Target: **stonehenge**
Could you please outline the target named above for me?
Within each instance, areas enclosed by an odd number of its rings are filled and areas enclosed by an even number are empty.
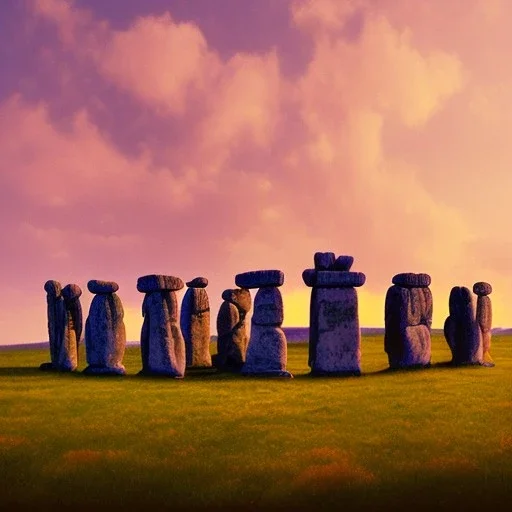
[[[221,294],[223,301],[217,315],[217,354],[210,356],[210,305],[206,290],[208,278],[196,277],[186,283],[187,287],[180,312],[176,292],[184,287],[183,281],[175,276],[151,274],[137,278],[137,290],[143,294],[140,344],[142,368],[139,374],[183,378],[187,369],[213,368],[219,371],[229,371],[247,376],[294,377],[287,369],[287,340],[282,325],[284,318],[283,299],[279,288],[284,284],[284,273],[279,270],[256,270],[235,275],[236,288],[225,289]],[[308,363],[311,376],[361,375],[361,332],[359,321],[357,288],[365,284],[365,273],[350,271],[355,258],[347,255],[336,256],[333,252],[316,252],[314,256],[314,268],[305,269],[302,274],[303,282],[311,289],[309,327]],[[428,367],[431,363],[431,332],[433,305],[429,274],[401,273],[394,276],[385,298],[384,348],[390,369]],[[482,281],[474,284],[472,290],[462,286],[453,286],[449,298],[449,315],[445,320],[443,332],[452,355],[451,365],[495,366],[490,353],[492,330],[491,284]],[[111,281],[90,280],[86,287],[94,295],[85,324],[85,347],[87,366],[82,373],[96,375],[126,375],[123,359],[126,343],[123,306],[117,294],[118,284]],[[47,295],[47,309],[50,361],[39,366],[40,370],[70,372],[78,368],[78,351],[82,330],[81,288],[75,284],[61,285],[58,281],[50,280],[43,285]],[[247,329],[247,316],[253,306],[250,289],[256,289],[250,335]]]
[[[141,348],[142,366],[141,375],[158,375],[179,378],[184,378],[186,365],[185,342],[178,321],[178,304],[175,292],[183,288],[184,284],[180,278],[166,275],[147,275],[139,278],[137,282],[137,290],[145,294],[142,307],[143,323],[141,331]]]
[[[40,365],[40,370],[69,371],[75,371],[78,365],[78,347],[82,331],[82,310],[79,298],[83,292],[77,284],[68,284],[63,289],[58,281],[50,280],[45,283],[44,287],[47,294],[47,310],[50,353],[51,361]]]
[[[251,308],[252,302],[251,296],[249,290],[245,288],[238,288],[236,289],[226,289],[222,294],[223,302],[220,307],[217,318],[217,353],[213,360],[215,367],[225,371],[239,372],[243,366],[245,362],[248,340],[248,336],[245,318]]]
[[[180,325],[185,343],[186,359],[186,368],[203,368],[212,366],[212,359],[210,353],[210,309],[208,296],[206,290],[209,281],[203,277],[198,277],[186,283],[188,288],[184,296],[182,303],[180,317]]]
[[[358,300],[356,287],[362,286],[366,279],[363,273],[350,271],[354,257],[343,255],[336,258],[334,253],[330,252],[323,253],[317,252],[314,256],[314,269],[305,269],[302,275],[303,280],[306,285],[312,288],[310,304],[310,317],[309,364],[312,375],[360,375],[361,342],[358,309]]]
[[[494,366],[490,353],[492,318],[492,309],[489,295],[492,291],[491,285],[484,282],[476,282],[473,287],[473,292],[477,295],[476,308],[474,298],[469,288],[456,286],[452,288],[449,298],[449,314],[444,325],[444,334],[452,354],[452,365],[479,365]]]
[[[393,285],[387,291],[385,302],[385,332],[384,345],[388,358],[390,369],[417,367],[429,367],[431,360],[431,330],[433,306],[432,296],[429,286],[432,280],[428,274],[401,273],[394,276],[392,280]]]
[[[258,289],[254,301],[254,309],[251,321],[251,330],[246,355],[246,359],[241,371],[242,375],[282,377],[292,378],[291,373],[286,370],[287,356],[287,343],[285,335],[281,327],[283,320],[283,303],[279,287],[284,283],[284,275],[282,271],[276,270],[263,270],[243,273],[235,276],[235,284],[244,289]]]
[[[85,326],[85,336],[86,356],[88,365],[82,373],[96,375],[122,375],[126,373],[122,362],[125,350],[126,342],[125,326],[123,321],[124,311],[121,301],[116,293],[119,288],[118,284],[114,282],[95,280],[90,280],[87,285],[89,291],[95,295],[91,303]]]

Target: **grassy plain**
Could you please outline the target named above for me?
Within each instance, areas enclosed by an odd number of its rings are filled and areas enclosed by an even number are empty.
[[[35,368],[49,357],[45,350],[0,351],[0,510],[63,508],[79,509],[260,510],[278,509],[287,510],[509,510],[512,503],[512,337],[494,337],[492,350],[496,368],[471,367],[453,368],[435,364],[450,360],[443,336],[433,336],[432,368],[425,370],[389,372],[381,335],[363,337],[362,376],[347,378],[313,378],[307,375],[307,344],[289,344],[288,368],[295,376],[293,380],[253,379],[211,372],[193,372],[180,381],[135,376],[140,367],[139,348],[128,348],[125,359],[128,376],[112,378],[43,373]]]

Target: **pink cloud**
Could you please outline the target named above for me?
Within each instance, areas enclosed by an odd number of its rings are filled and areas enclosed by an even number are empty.
[[[483,230],[491,237],[485,243],[496,255],[503,247],[494,243],[506,231],[506,202],[495,206],[503,220],[466,196],[479,197],[481,179],[474,155],[495,153],[498,134],[508,133],[506,93],[512,74],[506,71],[500,82],[477,78],[484,60],[466,51],[478,16],[485,17],[485,30],[499,30],[501,3],[484,12],[482,2],[471,1],[466,13],[458,1],[448,7],[463,17],[456,31],[443,9],[421,2],[421,17],[401,0],[342,2],[327,0],[290,2],[290,21],[312,50],[300,73],[288,76],[278,40],[271,51],[251,54],[235,50],[223,59],[202,32],[200,21],[177,22],[171,13],[138,17],[121,30],[70,2],[41,0],[32,3],[32,13],[60,31],[60,47],[44,49],[51,56],[67,55],[68,69],[49,58],[45,62],[61,87],[76,89],[71,102],[60,108],[59,98],[48,96],[35,103],[18,94],[0,103],[0,152],[9,166],[0,176],[3,189],[13,191],[13,215],[2,222],[10,237],[6,248],[9,258],[30,266],[37,253],[36,272],[24,280],[34,304],[40,300],[44,311],[43,281],[50,278],[86,283],[91,277],[119,281],[120,293],[132,315],[134,338],[141,297],[135,289],[136,278],[144,273],[167,272],[188,279],[200,274],[209,277],[213,315],[219,307],[221,290],[234,285],[234,273],[259,268],[282,268],[286,275],[283,293],[294,307],[306,311],[302,323],[306,324],[308,295],[301,278],[302,269],[310,266],[316,250],[354,254],[354,269],[368,274],[360,314],[373,321],[393,274],[404,271],[430,272],[437,302],[434,325],[443,325],[450,286],[481,280],[484,265],[480,256]],[[493,172],[504,181],[512,156],[508,150]],[[488,178],[482,189],[505,200],[507,187],[499,187]],[[128,126],[133,144],[121,143],[119,136]],[[357,14],[360,21],[356,35],[347,30]],[[481,143],[467,149],[467,140]],[[511,284],[503,277],[502,290]],[[494,215],[492,226],[484,215]],[[93,84],[81,83],[85,75]]]

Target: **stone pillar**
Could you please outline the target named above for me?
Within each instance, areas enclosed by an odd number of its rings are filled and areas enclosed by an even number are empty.
[[[65,308],[65,323],[64,327],[63,340],[59,354],[58,367],[59,371],[74,371],[78,366],[78,348],[82,331],[82,308],[80,302],[80,296],[83,294],[81,288],[75,284],[68,284],[62,290]]]
[[[431,331],[433,304],[431,292],[429,288],[431,281],[430,275],[425,274],[403,273],[394,276],[392,280],[393,285],[388,290],[385,305],[385,338],[384,343],[389,362],[390,368],[429,367],[431,359]]]
[[[123,321],[124,311],[121,301],[116,293],[119,288],[118,283],[91,279],[88,283],[88,290],[95,295],[91,303],[88,317],[85,326],[85,336],[86,354],[88,366],[84,369],[84,374],[107,375],[124,375],[126,371],[122,363],[126,345],[126,339],[125,326]]]
[[[478,297],[476,311],[476,317],[481,333],[482,338],[483,362],[483,366],[493,367],[495,365],[490,354],[491,339],[492,333],[492,304],[489,296],[492,292],[492,287],[489,283],[483,282],[476,282],[473,287],[473,291]]]
[[[178,321],[178,304],[175,292],[183,288],[183,281],[178,277],[162,275],[148,275],[139,278],[137,282],[138,291],[146,294],[143,301],[142,312],[144,319],[141,334],[141,346],[142,366],[141,375],[159,375],[177,378],[183,378],[185,374],[186,359],[185,354],[185,342]]]
[[[281,327],[283,320],[283,302],[279,287],[284,283],[284,275],[282,271],[276,270],[264,270],[243,273],[236,275],[235,282],[238,286],[248,289],[259,289],[254,299],[254,311],[251,321],[251,331],[247,349],[246,360],[241,372],[245,375],[251,375],[281,377],[292,377],[291,373],[286,370],[287,356],[287,343],[285,335]]]
[[[61,284],[58,281],[50,280],[45,283],[44,288],[47,294],[47,321],[49,337],[50,362],[44,363],[40,365],[40,369],[44,371],[58,370],[59,358],[63,341],[66,317],[65,307]]]
[[[477,317],[473,296],[468,288],[456,286],[452,288],[449,298],[449,315],[446,320],[444,326],[444,334],[448,344],[452,353],[452,364],[459,365],[483,364],[483,345],[482,334]]]
[[[203,277],[198,277],[186,283],[188,288],[183,299],[182,303],[180,319],[180,324],[185,343],[186,357],[186,366],[192,368],[203,368],[212,366],[212,361],[210,353],[210,309],[208,296],[205,288],[208,284],[208,280]]]
[[[217,347],[217,353],[213,359],[214,364],[219,370],[238,372],[240,371],[245,362],[248,341],[248,337],[245,319],[246,315],[250,311],[252,302],[249,290],[244,288],[228,289],[221,294],[224,301],[221,305],[217,318],[217,330],[218,334]]]
[[[364,284],[366,278],[364,274],[359,272],[349,272],[354,260],[352,256],[340,256],[336,258],[334,253],[318,253],[314,255],[315,269],[305,269],[302,276],[306,285],[312,288],[310,307],[310,321],[309,364],[312,375],[361,375],[360,364],[361,353],[360,344],[361,339],[358,312],[358,300],[356,288]]]

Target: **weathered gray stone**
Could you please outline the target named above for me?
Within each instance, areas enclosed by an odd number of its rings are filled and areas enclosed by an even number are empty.
[[[305,269],[302,275],[304,281],[307,286],[314,287],[330,288],[359,287],[365,284],[366,275],[360,272],[338,271],[333,270],[319,271],[312,269]]]
[[[337,257],[335,261],[333,266],[333,270],[344,271],[349,271],[353,264],[354,260],[355,259],[351,256],[347,255],[342,255]]]
[[[234,371],[240,371],[245,361],[248,341],[248,337],[245,318],[251,307],[251,298],[249,290],[245,289],[228,289],[223,292],[222,297],[224,300],[219,310],[217,318],[217,330],[218,334],[217,347],[217,353],[213,358],[213,363],[219,370]]]
[[[274,326],[260,325],[252,323],[251,330],[251,334],[247,350],[246,361],[241,371],[242,375],[253,376],[286,377],[291,378],[292,374],[286,370],[287,354],[287,343],[285,335],[281,328]],[[256,309],[256,300],[255,302],[255,311]]]
[[[49,280],[44,284],[44,288],[47,293],[47,321],[49,337],[50,358],[50,362],[41,364],[40,367],[41,370],[57,370],[62,346],[66,321],[66,316],[64,300],[62,296],[62,288],[60,282],[53,280]]]
[[[58,371],[74,371],[78,366],[78,348],[82,332],[83,321],[82,314],[82,308],[80,302],[80,296],[83,294],[81,288],[75,284],[68,284],[62,290],[62,295],[64,299],[65,313],[66,314],[62,344],[61,347],[57,367]]]
[[[208,297],[206,290],[200,287],[190,287],[185,294],[182,303],[180,321],[181,330],[185,341],[186,359],[186,366],[191,368],[212,367],[212,362],[210,352],[210,309]]]
[[[235,284],[241,288],[252,289],[264,287],[278,287],[282,285],[284,281],[284,273],[279,270],[261,270],[257,271],[251,271],[235,275]]]
[[[179,277],[164,275],[148,275],[137,278],[137,290],[142,293],[150,293],[160,291],[176,291],[181,289],[185,286],[183,282]]]
[[[287,344],[285,335],[281,328],[283,317],[283,305],[281,293],[277,287],[260,288],[256,294],[254,302],[254,311],[251,322],[251,332],[246,355],[246,361],[242,369],[242,374],[247,375],[286,377],[293,377],[290,373],[286,371],[287,351]]]
[[[87,285],[89,291],[94,294],[109,294],[117,292],[119,288],[118,284],[114,282],[109,281],[95,280],[90,280]]]
[[[314,287],[316,283],[316,275],[317,271],[314,269],[305,269],[302,274],[302,277],[305,284],[309,287]]]
[[[84,371],[85,374],[124,375],[125,369],[122,363],[126,345],[126,336],[123,318],[124,314],[122,303],[116,293],[106,293],[107,289],[118,289],[116,283],[101,282],[89,281],[88,285],[89,291],[93,282],[92,289],[101,290],[92,300],[85,326],[85,336],[86,354],[88,366]]]
[[[431,283],[431,277],[427,274],[422,273],[418,274],[412,273],[402,273],[394,276],[392,280],[392,283],[399,286],[411,288],[424,287],[428,287]]]
[[[252,301],[250,293],[248,289],[243,288],[241,289],[228,289],[223,291],[222,295],[222,299],[235,305],[238,309],[243,311],[247,314],[250,310],[252,305]]]
[[[357,291],[353,288],[313,288],[310,313],[310,346],[309,363],[312,375],[360,375],[360,329],[359,324]]]
[[[251,320],[252,324],[271,326],[281,326],[284,314],[282,296],[278,288],[274,287],[266,287],[258,290],[255,297],[254,304],[254,312]]]
[[[185,373],[186,359],[185,342],[180,328],[178,324],[178,306],[176,292],[167,289],[146,293],[143,303],[143,315],[144,319],[141,334],[141,351],[143,368],[139,374],[146,375],[158,375],[179,378],[183,378]]]
[[[495,365],[490,352],[492,333],[492,306],[490,298],[488,295],[481,295],[477,297],[476,318],[481,332],[482,340],[483,361],[482,365],[491,367]]]
[[[385,330],[384,347],[388,357],[390,368],[426,367],[430,365],[431,355],[431,342],[430,331],[432,320],[433,303],[430,289],[426,287],[412,287],[411,283],[424,283],[428,280],[404,277],[395,279],[399,282],[405,283],[405,285],[393,285],[387,290],[385,305]]]
[[[455,286],[451,289],[449,300],[449,317],[445,320],[444,331],[445,337],[452,353],[452,363],[457,365],[476,364],[483,364],[483,349],[482,334],[476,317],[476,313],[472,295],[468,288]]]
[[[489,283],[483,282],[478,282],[473,285],[473,291],[476,295],[481,296],[486,296],[491,294],[492,292],[492,287]]]
[[[334,267],[336,255],[332,252],[316,252],[314,255],[314,264],[315,270],[332,270]]]
[[[207,287],[208,283],[208,279],[204,277],[196,277],[190,281],[186,282],[187,287],[198,288],[203,288]]]

